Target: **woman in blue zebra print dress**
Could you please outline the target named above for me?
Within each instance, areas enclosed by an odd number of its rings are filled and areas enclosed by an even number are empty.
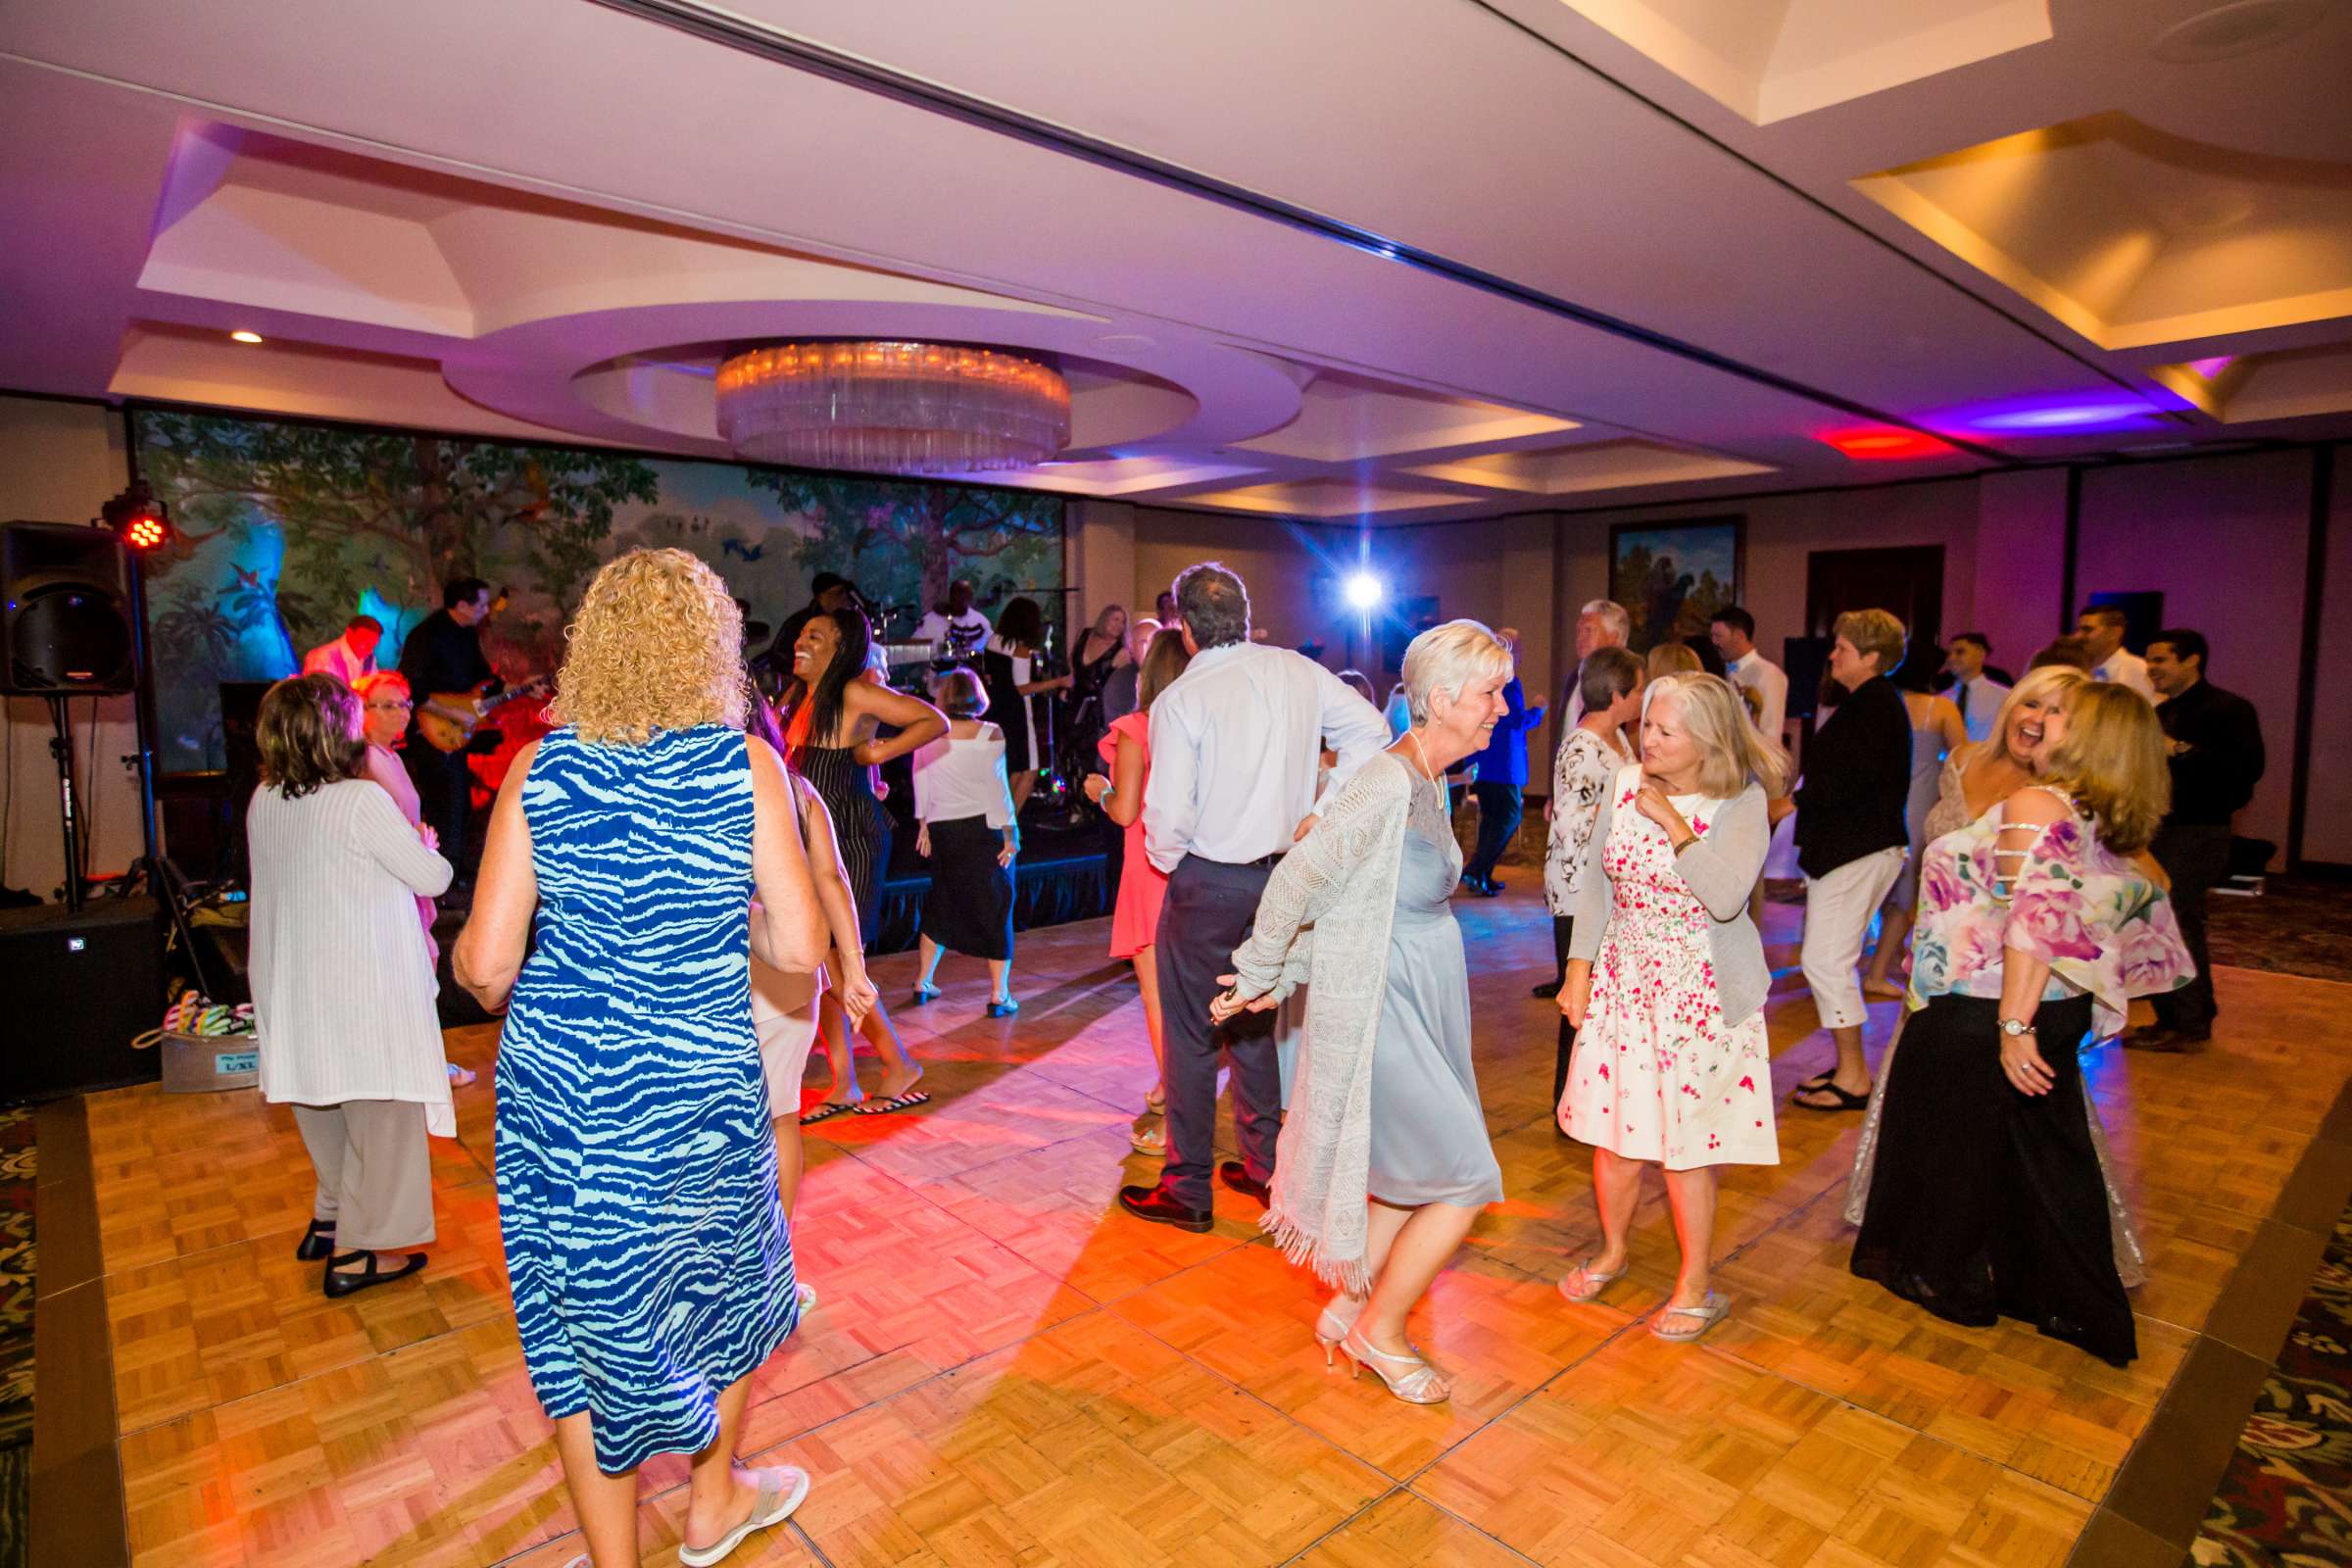
[[[739,612],[718,577],[688,553],[662,549],[623,556],[598,573],[571,628],[557,708],[564,724],[519,755],[495,807],[472,916],[453,957],[458,977],[487,1007],[507,1010],[497,1070],[496,1168],[504,1242],[519,1335],[535,1392],[555,1424],[558,1449],[595,1565],[637,1563],[636,1466],[659,1452],[694,1455],[681,1562],[713,1564],[750,1533],[786,1517],[809,1485],[800,1470],[742,1471],[733,1456],[751,1375],[795,1329],[797,1309],[788,1225],[778,1202],[775,1142],[750,1010],[748,953],[785,968],[812,969],[822,956],[823,929],[781,761],[765,743],[747,739]]]

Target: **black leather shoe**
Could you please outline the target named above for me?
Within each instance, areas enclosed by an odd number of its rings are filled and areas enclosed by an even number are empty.
[[[2195,1032],[2159,1026],[2127,1034],[2122,1041],[2126,1049],[2156,1054],[2193,1054],[2202,1051],[2211,1038],[2209,1032]]]
[[[1482,879],[1481,896],[1490,898],[1501,896],[1507,886],[1492,876]]]
[[[368,1250],[357,1250],[332,1256],[323,1274],[322,1289],[326,1298],[338,1299],[367,1289],[396,1281],[417,1273],[426,1265],[426,1254],[410,1252],[403,1263],[392,1269],[383,1269],[381,1254]],[[340,1271],[335,1265],[353,1263],[364,1259],[367,1265],[364,1271]]]
[[[323,1222],[313,1219],[295,1252],[298,1261],[318,1262],[329,1257],[333,1250],[335,1226],[333,1222]]]
[[[1261,1204],[1270,1203],[1270,1186],[1250,1176],[1246,1165],[1240,1161],[1224,1161],[1219,1168],[1219,1179],[1228,1189],[1253,1199]]]
[[[1206,1232],[1213,1228],[1213,1214],[1208,1210],[1192,1208],[1178,1201],[1163,1189],[1156,1187],[1130,1186],[1121,1189],[1118,1198],[1119,1205],[1129,1213],[1144,1220],[1170,1225],[1191,1232]]]
[[[1542,1000],[1555,1000],[1563,986],[1560,981],[1541,983],[1531,989],[1531,997]]]

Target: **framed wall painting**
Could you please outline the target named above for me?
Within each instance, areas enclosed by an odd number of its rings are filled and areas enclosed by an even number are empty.
[[[1642,654],[1660,642],[1678,638],[1704,641],[1714,611],[1739,603],[1742,587],[1744,533],[1743,514],[1669,521],[1620,523],[1610,528],[1610,598],[1627,609],[1630,621],[1629,647]]]

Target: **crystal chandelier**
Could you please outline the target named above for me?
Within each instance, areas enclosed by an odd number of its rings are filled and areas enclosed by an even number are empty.
[[[991,349],[904,341],[826,341],[770,345],[733,354],[718,367],[715,383],[718,432],[738,456],[756,462],[909,474],[1026,468],[1053,457],[1066,445],[1070,431],[1070,398],[1065,377],[1038,360]]]

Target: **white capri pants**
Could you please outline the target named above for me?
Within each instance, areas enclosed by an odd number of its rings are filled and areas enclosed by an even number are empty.
[[[1859,1027],[1868,1017],[1856,968],[1870,922],[1900,872],[1908,852],[1904,846],[1893,846],[1851,861],[1807,883],[1807,905],[1800,962],[1824,1028]]]

